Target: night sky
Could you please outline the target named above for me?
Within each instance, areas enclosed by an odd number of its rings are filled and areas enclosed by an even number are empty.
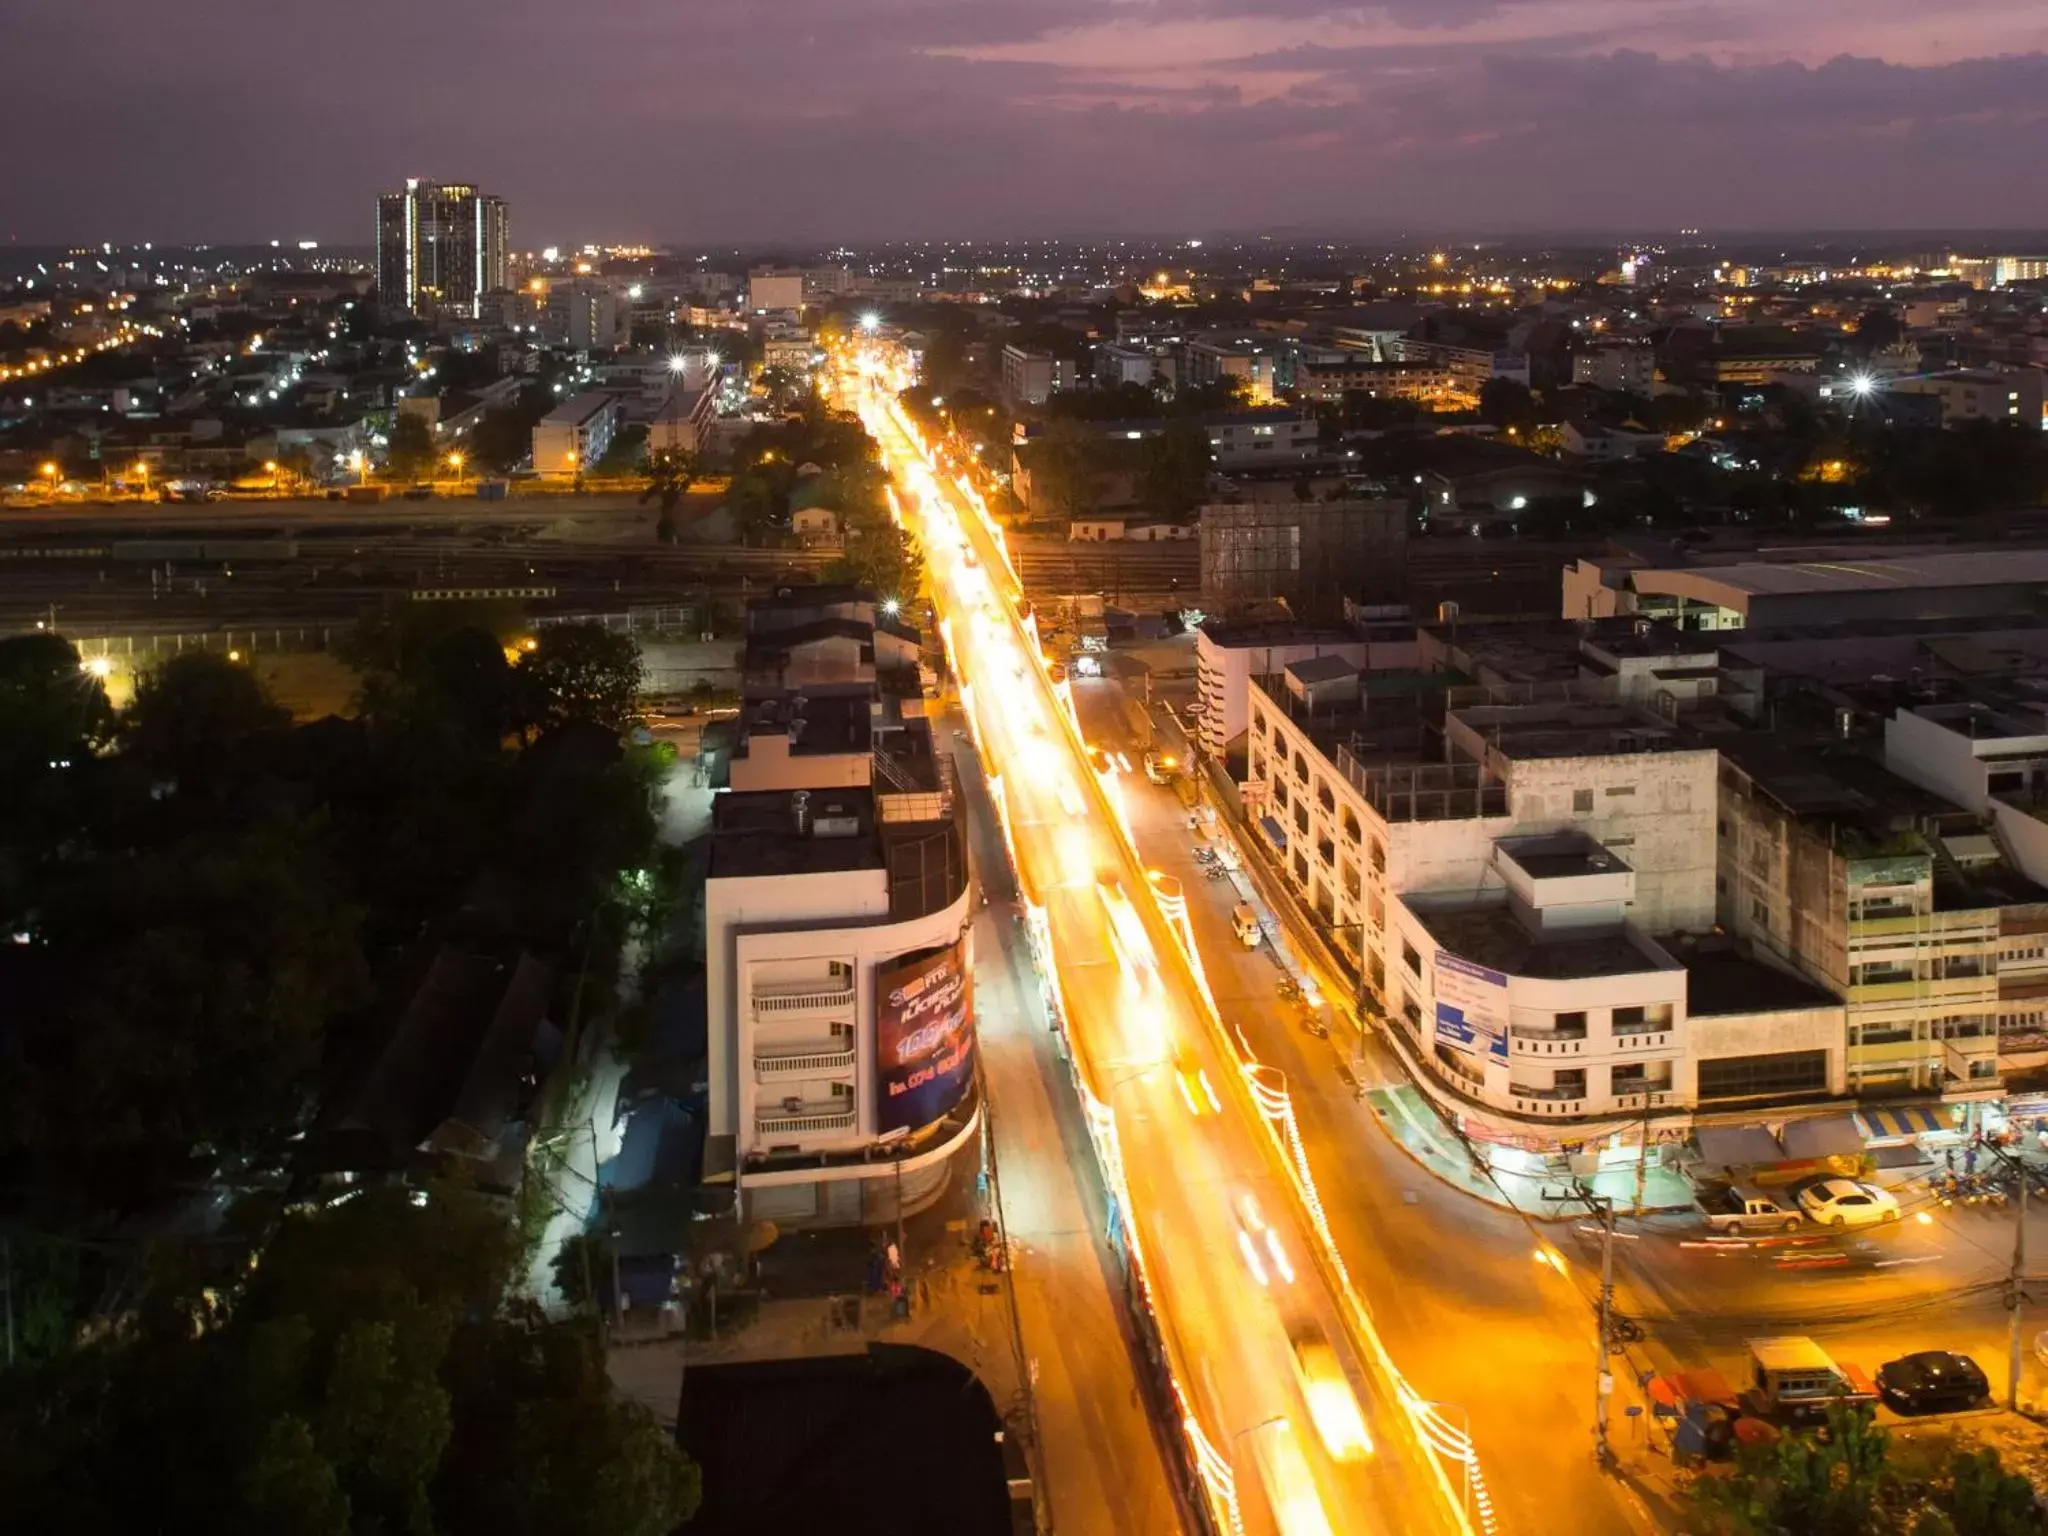
[[[1303,0],[232,0],[0,0],[0,33],[15,64],[0,103],[0,238],[26,241],[371,240],[372,194],[411,175],[475,181],[511,200],[516,245],[590,240],[733,241],[1207,232],[1275,226],[1334,232],[2048,225],[2048,5],[2039,0],[1402,0],[1362,7]]]

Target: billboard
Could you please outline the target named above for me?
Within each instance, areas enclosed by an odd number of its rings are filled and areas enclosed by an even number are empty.
[[[1508,1056],[1508,996],[1506,975],[1440,951],[1435,960],[1436,1041],[1471,1055],[1489,1055],[1504,1062]]]
[[[942,1118],[965,1096],[972,1079],[974,1039],[968,942],[964,933],[958,941],[878,969],[875,976],[877,1095],[876,1132],[923,1127]]]

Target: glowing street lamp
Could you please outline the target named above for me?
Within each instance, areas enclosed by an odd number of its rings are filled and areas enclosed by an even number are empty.
[[[358,474],[358,485],[367,484],[367,458],[363,451],[359,449],[352,452],[349,458],[350,467]]]

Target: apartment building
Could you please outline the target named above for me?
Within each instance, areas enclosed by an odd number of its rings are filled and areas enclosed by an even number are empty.
[[[1924,791],[1862,755],[1735,744],[1724,755],[1720,787],[1720,917],[1727,931],[1823,985],[1846,1002],[1847,1090],[1855,1096],[1936,1092],[1950,1097],[1995,1096],[2001,1091],[2000,1029],[2037,1034],[2048,995],[2048,895],[2009,866],[1978,814]]]
[[[1572,383],[1610,391],[1648,396],[1652,393],[1656,375],[1655,348],[1647,341],[1621,341],[1598,344],[1575,351],[1572,358]]]
[[[1680,1121],[1701,1108],[1840,1093],[1844,1079],[1842,1005],[1817,986],[1715,946],[1716,750],[1693,743],[1668,718],[1621,698],[1614,678],[1507,689],[1457,689],[1437,698],[1371,698],[1361,680],[1312,660],[1251,681],[1244,805],[1273,863],[1394,1026],[1427,1083],[1475,1137],[1549,1147],[1616,1133],[1640,1137],[1651,1120]]]
[[[916,634],[878,615],[872,593],[830,587],[769,599],[749,609],[739,741],[730,765],[730,791],[715,800],[706,896],[708,1043],[708,1167],[735,1179],[747,1216],[800,1227],[888,1220],[938,1197],[978,1130],[970,918],[973,891],[962,814],[947,755],[934,744],[919,685]]]
[[[562,402],[532,428],[532,467],[541,474],[578,473],[596,463],[604,455],[623,417],[618,397],[607,391],[584,391]]]
[[[2015,422],[2038,428],[2043,422],[2044,372],[2035,368],[1961,370],[1892,378],[1884,386],[1892,394],[1929,396],[1938,401],[1940,424],[1946,427],[1974,421]]]
[[[1251,678],[1280,674],[1292,663],[1312,660],[1348,668],[1352,674],[1382,674],[1416,666],[1420,657],[1415,628],[1401,610],[1372,623],[1316,625],[1293,619],[1206,619],[1196,635],[1198,717],[1197,735],[1204,752],[1215,758],[1247,730]]]

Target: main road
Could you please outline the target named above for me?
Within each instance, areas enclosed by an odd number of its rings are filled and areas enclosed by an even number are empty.
[[[1461,1533],[1482,1528],[1458,1463],[1431,1449],[1462,1450],[1455,1431],[1404,1385],[1337,1256],[1299,1150],[1283,1082],[1252,1065],[1218,1019],[1191,944],[1177,885],[1151,877],[1135,856],[1111,773],[1080,737],[1065,687],[1048,672],[996,531],[965,488],[943,483],[891,400],[871,388],[855,394],[931,570],[934,603],[1010,843],[1032,928],[1049,967],[1121,1228],[1160,1339],[1187,1446],[1219,1529],[1297,1536],[1326,1532]]]

